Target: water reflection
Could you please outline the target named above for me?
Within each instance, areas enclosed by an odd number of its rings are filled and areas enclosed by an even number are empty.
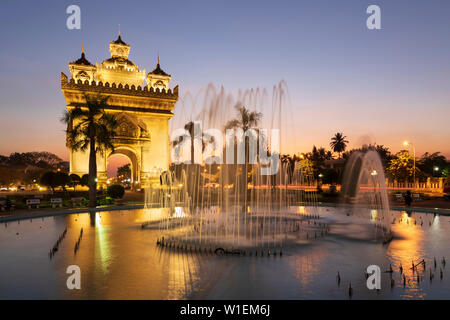
[[[174,250],[163,250],[155,245],[159,230],[140,228],[143,222],[163,219],[170,213],[167,208],[141,210],[78,214],[11,223],[0,229],[0,298],[83,299],[134,299],[239,298],[250,299],[347,298],[345,289],[351,281],[357,298],[450,298],[450,274],[441,261],[443,256],[450,256],[450,225],[446,217],[404,212],[395,214],[395,223],[391,225],[396,237],[389,245],[385,246],[358,236],[367,229],[352,225],[353,217],[337,213],[335,209],[322,208],[320,214],[331,226],[330,234],[314,242],[302,241],[289,248],[285,248],[283,257],[219,257],[211,255],[178,252]],[[384,289],[379,295],[374,295],[365,288],[364,271],[368,264],[377,264],[386,271],[391,263],[394,270],[395,290]],[[73,264],[80,266],[82,273],[82,290],[67,290],[65,285],[67,278],[66,267]],[[66,227],[68,231],[52,261],[48,259],[48,250]],[[84,231],[79,250],[74,254],[74,247],[82,227]],[[308,207],[293,208],[298,214],[307,215],[312,213]],[[383,288],[389,288],[389,274],[383,274]],[[335,280],[337,271],[342,275],[342,286],[338,287]],[[402,276],[399,271],[401,265],[407,281],[403,289]],[[176,210],[171,214],[183,218],[183,211]],[[372,211],[369,216],[376,221],[378,212]],[[427,261],[426,271],[420,263],[423,258]],[[433,281],[429,279],[430,268],[435,277]],[[438,258],[436,269],[432,262],[434,257]],[[355,233],[355,238],[342,236]],[[440,280],[440,269],[444,271]],[[412,262],[417,266],[413,271]]]
[[[393,270],[399,270],[402,266],[404,278],[406,279],[400,278],[400,283],[404,283],[404,285],[407,289],[404,296],[410,298],[424,298],[425,294],[420,285],[420,280],[424,275],[423,265],[415,266],[425,258],[424,241],[424,231],[420,224],[414,223],[414,218],[407,212],[403,211],[398,218],[398,223],[393,225],[392,229],[397,239],[391,242],[386,253],[392,263]]]

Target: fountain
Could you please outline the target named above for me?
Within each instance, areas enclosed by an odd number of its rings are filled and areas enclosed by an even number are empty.
[[[196,99],[203,102],[197,116],[192,118],[182,130],[172,130],[173,151],[184,153],[184,160],[172,165],[170,170],[160,173],[159,183],[146,188],[146,209],[150,214],[155,208],[165,208],[142,225],[143,228],[157,229],[161,233],[157,243],[163,247],[187,251],[241,254],[280,254],[287,245],[309,242],[326,234],[329,229],[328,222],[319,217],[317,195],[318,181],[314,178],[312,169],[300,161],[294,165],[281,162],[278,153],[271,152],[276,160],[268,164],[278,166],[275,174],[267,175],[263,172],[268,165],[259,150],[274,150],[266,146],[269,139],[260,128],[254,131],[257,146],[252,147],[250,134],[247,139],[241,138],[240,143],[245,146],[241,154],[243,162],[235,161],[239,158],[238,137],[233,143],[232,147],[220,145],[218,153],[211,154],[211,144],[223,139],[212,140],[214,128],[224,128],[230,117],[230,111],[233,107],[245,105],[269,116],[261,127],[283,129],[279,136],[281,142],[287,134],[283,119],[287,90],[283,82],[273,89],[271,100],[265,90],[251,90],[239,94],[237,99],[210,85],[203,93],[203,98],[194,99],[189,94],[182,100],[181,109],[196,114],[197,106]],[[346,168],[342,193],[345,199],[352,203],[351,215],[362,215],[361,206],[371,207],[371,220],[375,225],[376,237],[381,236],[386,243],[390,236],[388,221],[389,205],[385,187],[384,174],[379,156],[374,150],[364,154],[357,152],[353,153]],[[230,150],[233,152],[234,162],[222,161]],[[209,152],[210,158],[204,156]]]
[[[374,224],[377,231],[375,235],[381,235],[384,243],[386,243],[392,239],[392,235],[390,226],[392,218],[389,203],[385,181],[384,171],[380,157],[376,151],[370,150],[365,153],[357,151],[352,153],[346,165],[342,181],[342,188],[341,192],[343,201],[351,204],[350,215],[364,217],[367,211],[361,208],[370,208],[370,219]]]
[[[201,100],[202,104],[197,116],[190,120],[189,126],[178,122],[178,127],[185,127],[178,136],[172,135],[172,141],[179,141],[180,136],[189,136],[188,144],[177,143],[174,147],[177,151],[184,150],[189,164],[181,163],[174,165],[170,171],[161,173],[160,184],[151,186],[146,189],[146,210],[152,211],[152,207],[162,207],[167,208],[163,216],[155,217],[143,224],[143,228],[151,228],[160,230],[161,235],[158,242],[161,246],[191,251],[243,254],[280,254],[286,244],[302,241],[309,241],[324,235],[327,229],[326,223],[322,222],[315,208],[317,204],[317,182],[313,177],[311,172],[300,166],[293,168],[290,164],[281,162],[277,153],[267,146],[269,138],[259,129],[255,130],[255,149],[251,148],[250,137],[245,140],[244,156],[246,160],[238,163],[239,150],[233,162],[221,161],[227,157],[218,156],[219,164],[209,161],[197,162],[197,155],[193,151],[197,146],[204,154],[211,142],[209,136],[214,128],[222,130],[230,118],[230,111],[237,106],[245,106],[249,109],[268,115],[260,126],[269,130],[282,128],[279,139],[287,135],[285,127],[281,125],[286,108],[287,90],[285,83],[281,83],[274,87],[271,100],[265,90],[251,90],[238,93],[238,99],[210,85],[203,93],[203,97],[194,99],[189,93],[181,102],[181,114],[188,112],[195,115],[198,110],[196,100]],[[270,164],[278,167],[274,175],[266,175],[265,171]],[[272,150],[272,155],[255,154],[261,150]],[[309,211],[299,209],[298,205],[311,207]],[[224,148],[225,152],[236,150],[233,143],[232,149]],[[272,136],[271,147],[275,138]],[[174,119],[172,125],[179,120]]]
[[[161,235],[157,244],[166,247],[189,251],[242,254],[281,254],[284,246],[301,241],[310,241],[324,235],[328,229],[326,223],[321,221],[319,215],[314,209],[317,203],[316,182],[310,177],[305,176],[300,170],[296,170],[290,175],[288,165],[280,165],[280,171],[274,176],[261,175],[260,164],[252,166],[251,180],[248,184],[248,197],[247,206],[243,206],[244,196],[242,191],[239,170],[235,165],[226,165],[222,164],[219,169],[217,165],[207,165],[201,170],[189,165],[182,169],[181,179],[176,177],[175,171],[164,173],[161,180],[162,184],[146,189],[146,210],[152,211],[152,207],[162,207],[166,210],[164,214],[142,224],[143,228],[159,229]],[[194,177],[198,184],[195,188],[190,190],[187,176]],[[217,176],[218,183],[213,185],[207,182],[209,176]],[[302,206],[309,205],[311,210],[306,211]],[[231,182],[226,177],[234,177]],[[193,175],[190,170],[196,171]]]

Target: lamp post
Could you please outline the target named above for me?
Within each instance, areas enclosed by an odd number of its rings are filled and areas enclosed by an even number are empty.
[[[415,188],[416,179],[416,175],[415,177],[416,171],[416,156],[415,145],[413,143],[406,141],[404,141],[403,144],[405,147],[412,146],[413,150],[413,177],[414,186]]]

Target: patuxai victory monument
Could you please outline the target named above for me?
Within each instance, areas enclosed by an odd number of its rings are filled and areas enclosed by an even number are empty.
[[[159,57],[155,69],[146,75],[145,69],[141,70],[136,64],[129,60],[130,46],[122,40],[119,29],[118,39],[109,43],[109,49],[111,57],[105,60],[100,64],[93,65],[86,59],[83,47],[80,59],[69,63],[70,79],[61,72],[61,88],[69,110],[76,107],[82,107],[86,103],[85,96],[90,95],[108,96],[106,112],[115,114],[115,118],[119,121],[117,134],[114,140],[114,151],[97,152],[97,174],[99,186],[105,186],[107,178],[107,171],[108,158],[113,154],[119,153],[128,157],[131,161],[133,186],[140,188],[159,178],[160,172],[167,170],[169,165],[169,120],[173,115],[174,106],[178,98],[178,85],[172,91],[169,87],[171,76],[160,68]],[[89,151],[76,151],[70,150],[70,172],[81,176],[88,173]]]

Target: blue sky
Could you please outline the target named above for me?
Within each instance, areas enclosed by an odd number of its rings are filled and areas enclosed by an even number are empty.
[[[68,153],[65,149],[64,127],[58,120],[65,106],[60,87],[60,71],[69,74],[67,63],[80,57],[81,41],[85,42],[86,56],[92,63],[100,62],[109,56],[108,44],[117,37],[117,29],[120,22],[123,40],[131,45],[130,59],[148,71],[154,69],[158,51],[163,69],[172,75],[172,85],[180,84],[181,93],[194,92],[212,82],[231,91],[257,87],[270,88],[281,80],[287,80],[291,98],[291,116],[300,128],[290,143],[290,151],[307,152],[314,144],[328,147],[330,137],[337,131],[344,131],[354,148],[363,142],[375,142],[389,146],[394,151],[401,149],[401,141],[407,139],[415,142],[418,153],[440,151],[450,157],[449,101],[450,97],[450,1],[408,1],[404,0],[378,1],[351,0],[333,1],[111,1],[31,1],[3,0],[0,5],[0,35],[2,44],[0,52],[0,155],[16,151],[52,151],[68,160]],[[366,9],[371,3],[381,6],[382,30],[371,31],[366,28]],[[81,30],[67,30],[66,25],[66,7],[75,3],[81,7]]]

